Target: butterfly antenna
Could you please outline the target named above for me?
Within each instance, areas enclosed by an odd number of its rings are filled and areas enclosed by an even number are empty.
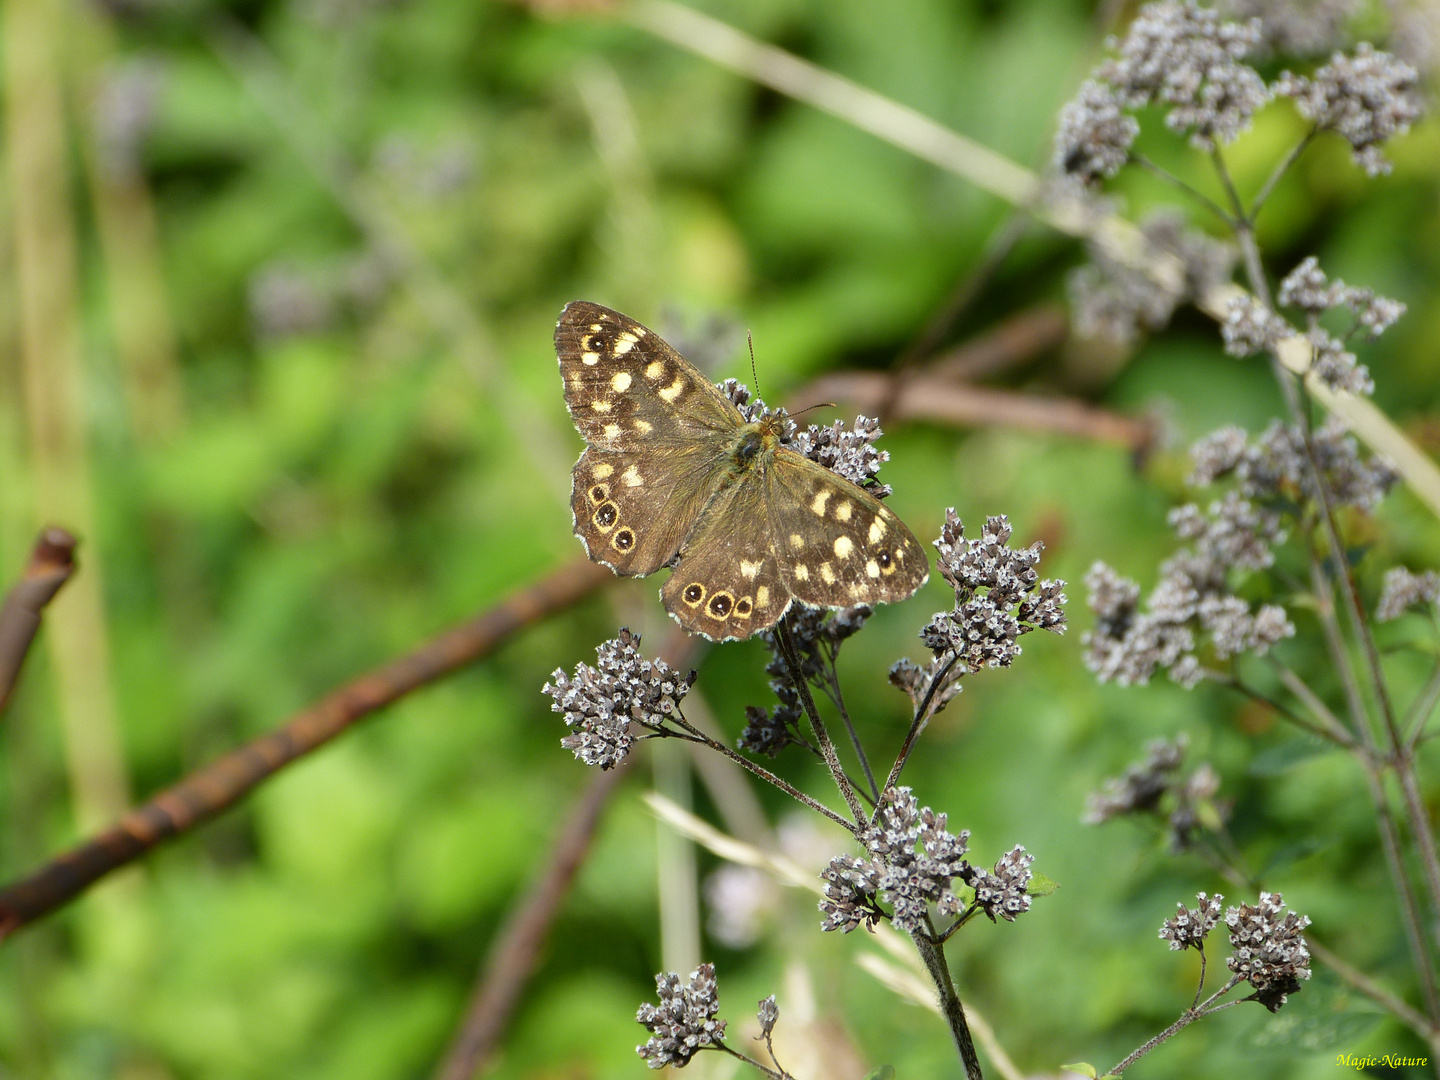
[[[758,381],[758,374],[756,367],[753,345],[753,335],[751,331],[747,330],[747,343],[749,348],[752,370],[752,378],[755,389],[754,397],[759,398],[761,397]]]
[[[803,415],[807,412],[822,408],[838,408],[837,403],[831,402],[823,402],[814,404],[790,415],[796,417]]]

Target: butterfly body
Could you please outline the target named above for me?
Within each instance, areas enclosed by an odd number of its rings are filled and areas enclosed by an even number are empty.
[[[625,575],[643,576],[669,565],[673,573],[660,592],[667,610],[686,629],[717,640],[743,638],[774,625],[793,602],[824,608],[890,602],[910,597],[929,577],[924,551],[905,525],[874,496],[784,445],[782,418],[774,413],[748,422],[733,403],[658,335],[616,311],[578,300],[563,310],[555,336],[567,407],[587,446],[573,470],[572,507],[575,529],[590,557]]]

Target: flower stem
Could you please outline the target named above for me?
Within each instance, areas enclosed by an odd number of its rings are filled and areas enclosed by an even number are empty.
[[[786,623],[783,619],[775,626],[775,636],[790,672],[791,679],[804,706],[827,767],[859,826],[864,827],[869,820],[839,760],[838,755],[820,716],[803,671],[803,667]]]
[[[912,934],[912,940],[937,990],[942,1012],[966,1070],[967,1080],[983,1080],[983,1074],[962,1005],[950,975],[942,946],[930,935],[920,932]]]

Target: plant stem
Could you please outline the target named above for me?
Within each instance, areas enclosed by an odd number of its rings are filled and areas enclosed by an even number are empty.
[[[1261,209],[1280,180],[1307,147],[1319,131],[1318,125],[1312,127],[1302,139],[1295,145],[1287,156],[1276,166],[1255,197],[1248,215],[1248,223],[1253,225]]]
[[[869,787],[872,805],[877,804],[880,794],[871,766],[844,702],[835,666],[835,658],[833,654],[828,659],[827,681],[831,698],[846,728]]]
[[[921,731],[930,717],[930,711],[933,701],[943,682],[959,659],[958,655],[951,658],[932,678],[922,701],[916,710],[904,742],[885,783],[885,791],[895,786]]]
[[[942,946],[934,939],[933,934],[912,933],[912,940],[938,992],[942,1015],[946,1021],[966,1070],[967,1080],[983,1080],[983,1075],[962,1005],[950,975]]]
[[[1202,1005],[1198,1007],[1193,1006],[1185,1011],[1176,1022],[1140,1046],[1119,1063],[1108,1070],[1108,1074],[1121,1074],[1136,1061],[1172,1037],[1185,1027],[1215,1010],[1207,1010],[1211,1004],[1241,981],[1238,976],[1233,976],[1228,982]]]
[[[1440,663],[1437,663],[1425,687],[1412,705],[1406,720],[1410,733],[1406,739],[1407,752],[1413,753],[1429,718],[1440,698]]]
[[[838,755],[819,714],[803,672],[803,667],[786,623],[783,619],[776,624],[775,636],[790,672],[790,677],[802,701],[827,767],[859,826],[865,827],[869,820],[839,761]]]
[[[1240,221],[1213,200],[1182,179],[1143,155],[1131,153],[1130,157],[1131,161],[1187,194],[1220,218],[1233,228],[1239,227]]]
[[[720,753],[749,771],[807,806],[838,824],[853,834],[857,831],[855,824],[830,809],[812,797],[796,788],[782,778],[748,759],[728,746],[712,738],[680,716],[676,720],[688,734],[688,740],[704,745]]]

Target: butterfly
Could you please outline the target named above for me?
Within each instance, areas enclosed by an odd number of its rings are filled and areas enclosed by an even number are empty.
[[[911,596],[928,580],[928,562],[920,543],[898,517],[870,493],[782,444],[784,415],[772,413],[750,423],[727,396],[660,336],[625,315],[588,301],[567,304],[556,326],[555,342],[567,408],[587,447],[573,468],[572,508],[575,531],[591,558],[626,576],[646,576],[668,565],[673,572],[661,590],[662,604],[683,628],[714,640],[742,639],[775,625],[794,602],[820,609],[899,601]]]

